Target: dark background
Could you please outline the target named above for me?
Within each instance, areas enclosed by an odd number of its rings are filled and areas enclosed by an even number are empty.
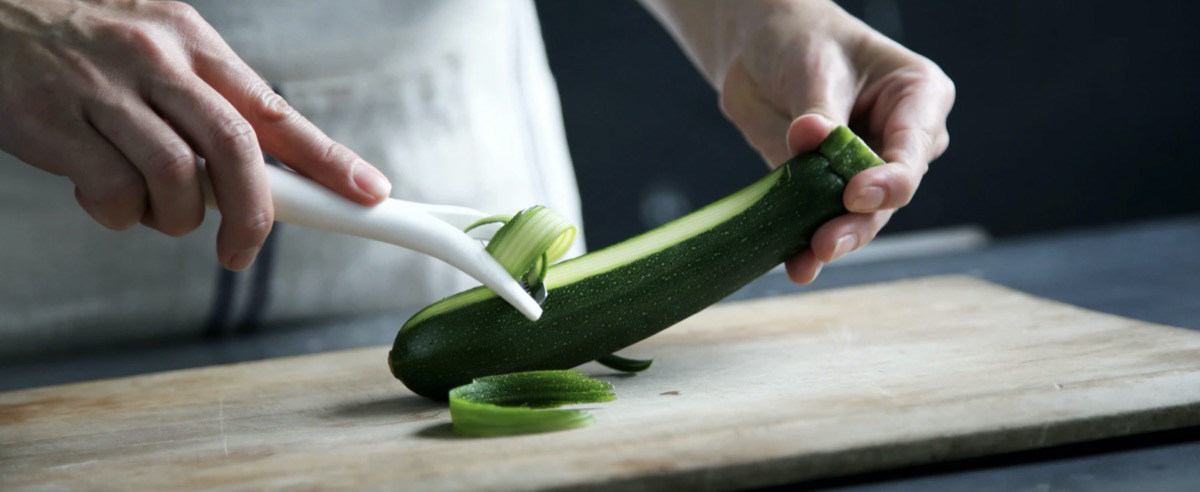
[[[999,237],[1065,228],[1075,228],[1200,211],[1200,172],[1192,138],[1200,129],[1197,66],[1200,55],[1200,3],[1173,1],[1118,2],[1018,1],[995,2],[850,0],[838,2],[851,13],[939,64],[956,83],[959,96],[949,122],[952,143],[947,153],[933,165],[913,203],[896,215],[884,233],[951,225],[977,224]],[[766,172],[762,162],[718,111],[716,94],[666,33],[637,2],[604,0],[537,1],[549,57],[561,92],[568,137],[582,194],[589,247],[606,246],[729,193]]]

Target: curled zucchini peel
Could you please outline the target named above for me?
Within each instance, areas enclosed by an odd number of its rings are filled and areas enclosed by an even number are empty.
[[[543,285],[549,266],[563,256],[573,243],[578,230],[569,220],[553,210],[539,205],[522,210],[513,216],[500,215],[483,218],[467,226],[465,232],[486,224],[499,223],[504,224],[488,242],[486,249],[514,278],[523,283],[528,290],[535,290]]]

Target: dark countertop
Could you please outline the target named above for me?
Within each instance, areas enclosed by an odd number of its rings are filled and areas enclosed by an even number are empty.
[[[1033,294],[1100,311],[1161,323],[1200,330],[1200,217],[1185,217],[1113,227],[1047,234],[1003,241],[970,251],[828,266],[814,286],[796,287],[778,272],[767,274],[730,298],[751,298],[938,274],[965,273]],[[857,490],[967,489],[976,490],[1121,490],[1132,488],[1151,490],[1193,490],[1200,486],[1200,429],[1188,429],[857,476],[815,483],[811,486]],[[406,315],[348,321],[326,322],[220,340],[200,340],[35,362],[0,363],[0,390],[5,390],[389,343]]]

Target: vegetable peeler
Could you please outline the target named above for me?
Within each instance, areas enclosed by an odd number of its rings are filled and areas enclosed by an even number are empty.
[[[540,319],[542,307],[486,250],[481,241],[490,239],[497,227],[480,227],[464,233],[464,227],[490,215],[467,207],[428,204],[389,198],[374,206],[363,206],[352,202],[299,174],[279,167],[265,166],[275,210],[275,221],[385,242],[437,258],[474,278],[495,292],[530,320]],[[215,198],[207,172],[200,172],[206,207],[216,209]]]

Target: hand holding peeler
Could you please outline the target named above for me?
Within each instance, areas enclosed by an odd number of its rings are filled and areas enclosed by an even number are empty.
[[[466,233],[462,230],[473,222],[490,215],[467,207],[428,204],[389,198],[374,206],[363,206],[350,201],[313,181],[294,172],[274,166],[265,166],[275,210],[275,221],[385,242],[438,258],[474,278],[495,292],[531,320],[537,320],[542,312],[540,305],[486,250],[481,241],[490,239],[496,228],[480,227]],[[206,172],[200,171],[206,206],[216,210],[215,198]]]

